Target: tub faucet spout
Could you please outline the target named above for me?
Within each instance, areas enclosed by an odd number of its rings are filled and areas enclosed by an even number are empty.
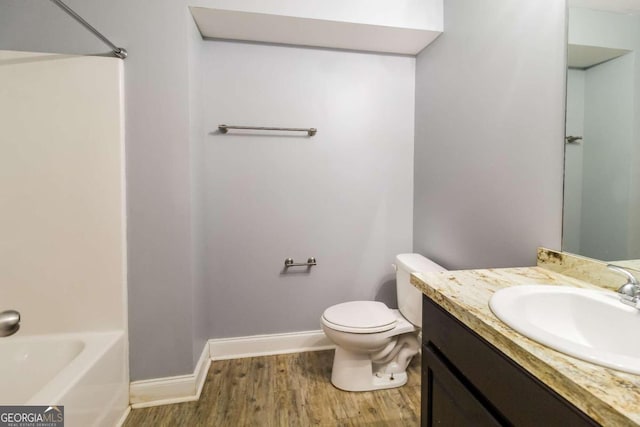
[[[21,317],[19,312],[14,310],[7,310],[0,313],[0,337],[4,337],[9,336],[15,334],[19,330],[20,326],[20,321]]]

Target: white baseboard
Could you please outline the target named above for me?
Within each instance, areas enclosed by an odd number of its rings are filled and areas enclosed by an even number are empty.
[[[325,335],[321,330],[313,331],[252,336],[232,338],[216,339],[209,340],[209,349],[211,360],[222,360],[251,357],[269,355],[293,353],[311,351],[315,351],[335,348],[335,346]]]
[[[335,348],[322,331],[318,330],[301,332],[218,339],[211,339],[205,344],[203,351],[193,374],[131,382],[130,387],[130,403],[132,409],[199,400],[200,395],[212,360],[224,360],[260,356],[322,350]]]
[[[124,424],[131,410],[131,406],[127,406],[125,410],[119,420],[116,422],[115,427],[122,427]]]
[[[130,385],[130,403],[133,409],[169,404],[185,402],[198,400],[204,384],[211,361],[209,354],[209,347],[206,343],[204,348],[193,374],[132,382]]]

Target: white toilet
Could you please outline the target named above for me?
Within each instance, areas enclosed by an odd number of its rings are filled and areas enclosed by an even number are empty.
[[[321,318],[322,328],[327,337],[336,345],[331,380],[332,384],[340,389],[348,391],[365,391],[398,387],[404,385],[407,381],[406,369],[412,358],[420,349],[419,333],[422,322],[422,293],[410,284],[410,272],[430,272],[447,271],[443,267],[418,254],[401,254],[396,257],[396,273],[398,310],[388,308],[384,303],[372,301],[354,301],[337,304],[326,309]]]

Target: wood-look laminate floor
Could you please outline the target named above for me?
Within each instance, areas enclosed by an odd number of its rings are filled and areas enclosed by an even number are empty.
[[[330,375],[333,355],[331,351],[323,351],[249,358],[212,362],[200,399],[192,402],[132,410],[125,423],[125,427],[151,426],[221,426],[225,427],[252,426],[418,426],[420,418],[420,357],[414,358],[408,371],[408,383],[402,387],[372,392],[346,392],[337,389],[330,384]]]

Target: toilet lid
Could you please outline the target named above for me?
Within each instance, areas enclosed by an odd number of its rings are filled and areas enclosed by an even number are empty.
[[[353,301],[335,305],[328,308],[324,312],[323,317],[329,324],[328,326],[334,329],[348,332],[371,333],[387,331],[393,328],[396,322],[396,318],[392,311],[384,303],[372,301]]]

